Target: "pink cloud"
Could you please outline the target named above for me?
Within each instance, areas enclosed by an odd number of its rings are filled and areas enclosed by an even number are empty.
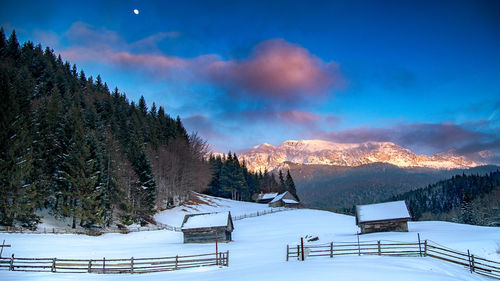
[[[342,86],[344,80],[336,63],[332,62],[326,63],[299,45],[292,44],[281,39],[272,39],[261,43],[255,47],[250,57],[244,60],[222,61],[211,64],[206,70],[207,74],[212,81],[217,84],[250,92],[262,97],[270,97],[285,100],[303,95],[308,96],[322,96],[331,91],[334,86]]]
[[[325,96],[336,87],[343,87],[344,81],[338,66],[335,62],[325,62],[312,54],[306,49],[298,45],[287,42],[282,39],[274,39],[262,42],[255,47],[248,58],[239,60],[224,60],[215,54],[203,54],[194,58],[184,58],[176,56],[170,56],[162,54],[158,47],[158,42],[167,38],[175,38],[181,34],[177,32],[160,32],[134,42],[128,42],[116,32],[102,28],[98,29],[81,22],[75,22],[64,35],[72,46],[60,52],[67,59],[79,61],[99,61],[152,74],[157,78],[166,79],[171,78],[193,81],[206,82],[227,89],[229,93],[235,93],[259,99],[272,99],[290,103],[303,100],[309,97],[320,98]],[[172,78],[172,73],[178,74]]]
[[[282,118],[287,121],[291,123],[310,124],[311,124],[320,120],[321,116],[317,114],[313,113],[295,110],[287,110],[280,113],[281,117]]]

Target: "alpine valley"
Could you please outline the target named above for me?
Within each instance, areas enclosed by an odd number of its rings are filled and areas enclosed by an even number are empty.
[[[418,155],[407,149],[390,142],[338,143],[320,140],[290,140],[276,146],[265,143],[241,152],[240,158],[251,171],[267,171],[290,170],[295,180],[298,194],[304,204],[309,207],[340,211],[349,213],[353,205],[378,202],[408,191],[424,187],[437,181],[449,178],[458,174],[482,174],[498,170],[498,166],[488,165],[484,162],[457,155],[452,151],[431,156]]]

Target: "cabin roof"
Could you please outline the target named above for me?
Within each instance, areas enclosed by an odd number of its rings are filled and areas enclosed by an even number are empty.
[[[207,228],[220,227],[224,227],[228,226],[231,222],[230,212],[221,212],[217,213],[210,213],[192,214],[186,215],[183,223],[181,227],[182,230],[188,229]]]
[[[407,207],[405,201],[395,201],[391,202],[381,203],[376,204],[364,205],[360,205],[356,206],[356,214],[357,222],[360,223],[376,221],[388,220],[403,219],[410,219],[411,217]]]
[[[283,199],[283,202],[289,204],[299,204],[296,200],[288,199]]]
[[[289,191],[285,191],[277,196],[270,202],[268,203],[271,204],[277,202],[281,200],[286,203],[298,203],[295,196],[290,193]],[[285,202],[285,200],[288,200],[288,202]],[[292,198],[294,199],[289,199]],[[290,202],[293,201],[295,202]]]
[[[257,198],[259,200],[264,200],[271,199],[275,198],[278,194],[279,193],[265,193],[263,194],[259,194]]]

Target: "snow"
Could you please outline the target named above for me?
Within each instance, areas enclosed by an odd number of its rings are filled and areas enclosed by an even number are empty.
[[[374,204],[366,205],[359,205],[356,207],[356,211],[359,223],[365,222],[385,220],[390,219],[394,219],[411,218],[406,205],[405,201],[393,201],[395,202],[390,202]]]
[[[182,225],[182,229],[189,229],[209,227],[222,227],[227,226],[230,214],[229,212],[222,212],[218,213],[198,214],[189,216],[186,222]]]
[[[153,281],[204,280],[208,281],[225,280],[287,280],[291,281],[316,280],[320,281],[335,280],[411,281],[492,280],[469,272],[467,268],[428,257],[344,256],[308,258],[303,262],[292,259],[285,261],[287,244],[294,245],[307,235],[320,237],[314,244],[322,244],[337,241],[356,242],[358,229],[354,217],[324,211],[305,209],[297,209],[234,221],[235,229],[232,235],[234,241],[217,245],[220,251],[229,251],[229,267],[207,267],[147,274],[57,274],[46,272],[20,272],[0,271],[0,280],[104,280],[108,281],[123,280],[149,280]],[[182,233],[164,230],[121,234],[107,234],[95,237],[69,234],[0,234],[0,241],[4,239],[13,246],[4,250],[3,256],[10,256],[13,252],[18,257],[97,258],[130,258],[172,256],[215,252],[215,244],[183,244]],[[500,261],[500,255],[496,252],[500,244],[500,227],[484,227],[433,221],[431,222],[409,222],[409,232],[373,233],[358,236],[362,242],[379,240],[416,242],[418,232],[420,237],[459,251],[470,251],[477,256]],[[192,207],[208,211],[225,211],[229,209],[239,215],[260,210],[265,205],[252,203],[213,199],[208,197],[204,199],[218,205],[209,206],[202,204]],[[167,216],[183,216],[187,213],[180,207],[161,213],[162,218],[168,221]]]
[[[289,204],[298,204],[298,202],[294,200],[290,199],[283,199],[283,202]]]
[[[197,202],[193,202],[190,204],[186,204],[160,212],[154,216],[156,221],[168,225],[180,227],[183,221],[185,214],[204,213],[209,213],[230,211],[233,218],[237,216],[259,212],[267,210],[275,209],[268,206],[268,204],[262,204],[238,201],[210,196],[201,194],[197,194]]]
[[[267,193],[263,194],[259,194],[258,199],[262,200],[271,199],[275,198],[278,194],[279,193]]]
[[[286,193],[286,192],[283,193],[277,196],[271,201],[268,203],[273,203],[278,201],[281,200]]]

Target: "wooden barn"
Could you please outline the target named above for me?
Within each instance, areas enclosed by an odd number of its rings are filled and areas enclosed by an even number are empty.
[[[258,196],[256,200],[256,203],[261,203],[266,204],[270,202],[277,196],[278,196],[278,193],[263,193],[261,192]]]
[[[231,234],[234,229],[234,227],[230,212],[222,212],[218,213],[209,213],[191,214],[185,215],[181,228],[184,236],[184,243],[213,243],[217,240],[219,242],[230,242],[232,239]]]
[[[290,207],[295,208],[299,207],[300,204],[297,198],[289,192],[287,191],[277,196],[271,201],[269,202],[269,206],[272,207]]]
[[[360,205],[356,206],[356,224],[361,228],[361,233],[384,232],[394,231],[399,232],[408,232],[408,220],[411,218],[405,201],[395,201],[393,202],[365,205]]]

